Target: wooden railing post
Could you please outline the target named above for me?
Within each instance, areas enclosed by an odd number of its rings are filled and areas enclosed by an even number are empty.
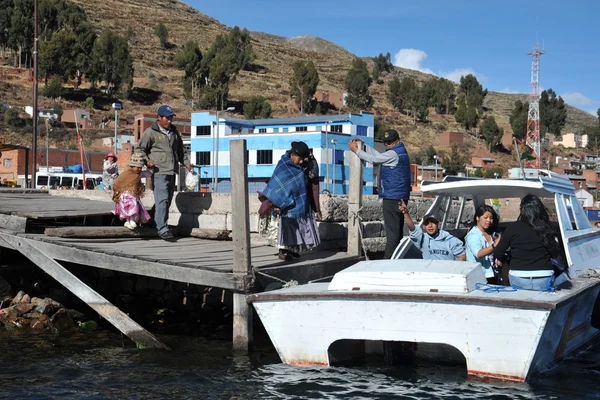
[[[362,252],[361,231],[361,223],[359,217],[359,212],[362,206],[363,175],[362,162],[357,155],[352,154],[350,158],[349,196],[348,197],[348,226],[347,251],[348,255],[356,256],[360,256]]]
[[[251,275],[250,230],[249,217],[249,209],[246,140],[230,140],[230,166],[231,188],[232,214],[233,258],[233,273],[242,277],[246,283],[243,291],[248,292],[248,279]],[[248,351],[252,341],[252,308],[246,301],[246,293],[233,293],[234,308],[233,333],[233,350]]]

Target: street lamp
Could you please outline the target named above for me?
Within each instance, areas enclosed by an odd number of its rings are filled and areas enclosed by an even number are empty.
[[[326,175],[325,179],[326,183],[326,188],[329,192],[330,190],[329,183],[330,185],[329,176],[329,152],[328,131],[328,125],[330,125],[332,121],[326,121],[325,124],[325,138],[326,146],[325,150],[326,156]]]
[[[494,175],[495,179],[498,179],[498,175],[500,175],[496,172],[494,172]]]
[[[112,103],[112,107],[115,111],[115,117],[114,126],[115,124],[114,131],[114,150],[115,156],[117,153],[117,136],[118,116],[118,110],[122,109],[122,107],[121,103]]]
[[[220,123],[219,118],[219,111],[217,108],[216,115],[216,134],[215,157],[215,167],[213,171],[214,175],[213,192],[218,192],[218,174],[219,156],[218,158],[219,152],[219,127]],[[233,107],[229,107],[224,111],[233,111],[236,109]]]
[[[46,171],[48,174],[49,170],[49,159],[48,161],[49,153],[49,132],[51,132],[54,130],[48,128],[48,119],[45,120],[46,134]]]
[[[433,155],[433,157],[435,161],[435,180],[437,183],[438,179],[438,157],[437,155]]]
[[[336,170],[336,161],[335,157],[336,149],[336,144],[339,142],[335,139],[332,139],[331,142],[333,146],[334,151],[333,156],[334,154],[333,161],[333,176],[332,189],[331,193],[334,194],[335,194]]]

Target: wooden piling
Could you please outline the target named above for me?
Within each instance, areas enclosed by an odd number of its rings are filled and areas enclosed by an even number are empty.
[[[347,254],[353,256],[361,256],[362,251],[361,230],[361,222],[359,218],[362,205],[363,171],[362,162],[357,155],[352,155],[350,159],[349,195],[348,200],[348,227]]]
[[[247,163],[246,140],[230,140],[230,163],[232,210],[233,265],[233,273],[244,280],[244,293],[233,293],[234,310],[233,321],[233,350],[248,351],[252,341],[252,308],[246,301],[246,292],[250,289],[251,275],[250,235]]]

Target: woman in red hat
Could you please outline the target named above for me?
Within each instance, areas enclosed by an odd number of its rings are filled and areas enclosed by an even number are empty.
[[[104,159],[103,168],[103,185],[105,190],[112,190],[112,185],[113,187],[114,182],[119,175],[118,168],[117,159],[116,155],[111,151]]]

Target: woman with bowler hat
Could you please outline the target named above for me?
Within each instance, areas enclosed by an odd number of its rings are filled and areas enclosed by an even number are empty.
[[[287,262],[293,257],[300,257],[299,252],[317,246],[320,242],[315,220],[307,194],[307,189],[302,165],[309,156],[308,146],[303,142],[292,142],[292,148],[284,154],[278,163],[268,184],[263,193],[259,197],[263,203],[260,213],[264,214],[270,210],[275,213],[278,219],[278,238],[279,258]],[[272,207],[264,207],[265,203]]]

